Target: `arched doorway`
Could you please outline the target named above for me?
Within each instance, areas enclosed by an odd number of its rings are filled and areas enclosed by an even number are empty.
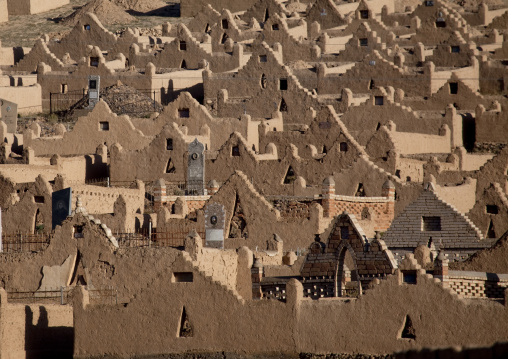
[[[335,279],[335,296],[340,297],[358,297],[362,295],[361,283],[359,279],[355,254],[350,244],[345,241],[342,241],[337,250],[338,256]]]

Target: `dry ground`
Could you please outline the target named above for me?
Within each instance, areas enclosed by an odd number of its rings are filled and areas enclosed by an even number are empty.
[[[57,37],[69,31],[72,27],[59,24],[58,20],[71,14],[79,7],[87,3],[89,0],[70,0],[70,4],[41,14],[17,16],[10,16],[8,22],[0,24],[0,38],[3,47],[31,47],[39,37],[45,34],[50,34],[51,37]],[[168,6],[157,14],[152,16],[155,12],[145,14],[133,11],[128,12],[139,21],[128,25],[121,25],[105,26],[109,30],[114,32],[128,26],[132,27],[147,28],[162,24],[166,22],[175,23],[189,21],[179,17],[179,0],[172,1],[165,1]]]

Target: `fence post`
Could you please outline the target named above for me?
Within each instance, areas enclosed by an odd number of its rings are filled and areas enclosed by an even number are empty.
[[[62,285],[60,289],[61,299],[61,305],[64,305],[63,292],[63,287]]]
[[[151,216],[149,221],[148,236],[148,246],[151,247],[152,228],[152,223]]]
[[[156,103],[155,99],[156,93],[154,90],[153,95],[153,101],[154,113],[156,109]]]

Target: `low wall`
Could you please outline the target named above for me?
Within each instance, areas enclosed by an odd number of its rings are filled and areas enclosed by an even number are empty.
[[[18,104],[18,114],[26,114],[42,112],[42,107],[41,86],[37,84],[30,86],[0,86],[0,98],[13,102]]]
[[[24,15],[35,14],[44,12],[69,4],[69,0],[53,0],[49,1],[45,0],[7,0],[8,9],[9,15]]]
[[[401,276],[391,276],[357,299],[326,298],[315,300],[303,298],[303,285],[292,278],[286,285],[285,302],[274,300],[243,300],[216,283],[207,279],[194,270],[177,263],[178,267],[174,267],[149,286],[127,305],[107,306],[89,305],[84,291],[74,304],[75,333],[74,358],[87,358],[107,354],[122,357],[203,351],[240,351],[244,353],[353,353],[384,354],[399,351],[432,347],[469,346],[488,346],[508,340],[508,312],[505,306],[496,302],[478,300],[474,306],[455,295],[432,277],[418,272],[416,284],[403,284]],[[189,280],[173,281],[168,280],[171,270],[190,273]],[[405,336],[404,330],[410,317],[414,338]],[[118,325],[128,329],[119,334]],[[164,300],[164,306],[156,305]],[[191,328],[190,332],[181,330]]]
[[[134,212],[139,208],[143,213],[145,192],[144,191],[144,187],[139,189],[132,189],[113,187],[104,187],[89,185],[72,185],[72,198],[76,198],[80,196],[84,207],[85,207],[89,214],[114,213],[114,205],[120,195],[124,197],[131,211]],[[75,209],[76,204],[73,200],[72,208]]]
[[[57,357],[71,357],[73,346],[73,311],[70,305],[46,304],[16,304],[7,302],[7,294],[4,289],[0,289],[1,302],[0,307],[0,323],[1,327],[0,342],[0,353],[1,357],[16,359],[26,358]]]
[[[457,271],[450,271],[448,277],[444,281],[451,289],[461,297],[470,298],[480,298],[503,299],[505,298],[505,292],[508,287],[508,274],[498,274],[481,272]]]

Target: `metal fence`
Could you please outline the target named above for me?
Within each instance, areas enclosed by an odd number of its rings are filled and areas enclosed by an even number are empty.
[[[73,293],[74,287],[68,286],[70,287],[51,288],[39,291],[8,291],[7,294],[8,301],[14,303],[46,303],[66,305],[72,303]],[[118,293],[116,289],[110,286],[108,287],[96,289],[97,288],[87,288],[89,295],[90,304],[118,304]]]
[[[155,247],[153,248],[170,247],[177,248],[184,247],[185,243],[185,239],[189,233],[194,229],[189,227],[188,230],[186,230],[175,232],[155,232],[150,234],[146,232],[134,233],[116,233],[115,235],[120,247]],[[205,232],[201,231],[197,231],[198,235],[203,239],[205,238]]]
[[[44,250],[48,246],[50,241],[51,235],[50,233],[44,233],[26,234],[18,233],[12,234],[2,233],[2,244],[4,253],[29,252],[35,252]]]
[[[68,110],[72,106],[82,100],[88,102],[87,100],[88,96],[84,88],[81,90],[70,91],[65,93],[50,93],[50,113],[56,113]]]

